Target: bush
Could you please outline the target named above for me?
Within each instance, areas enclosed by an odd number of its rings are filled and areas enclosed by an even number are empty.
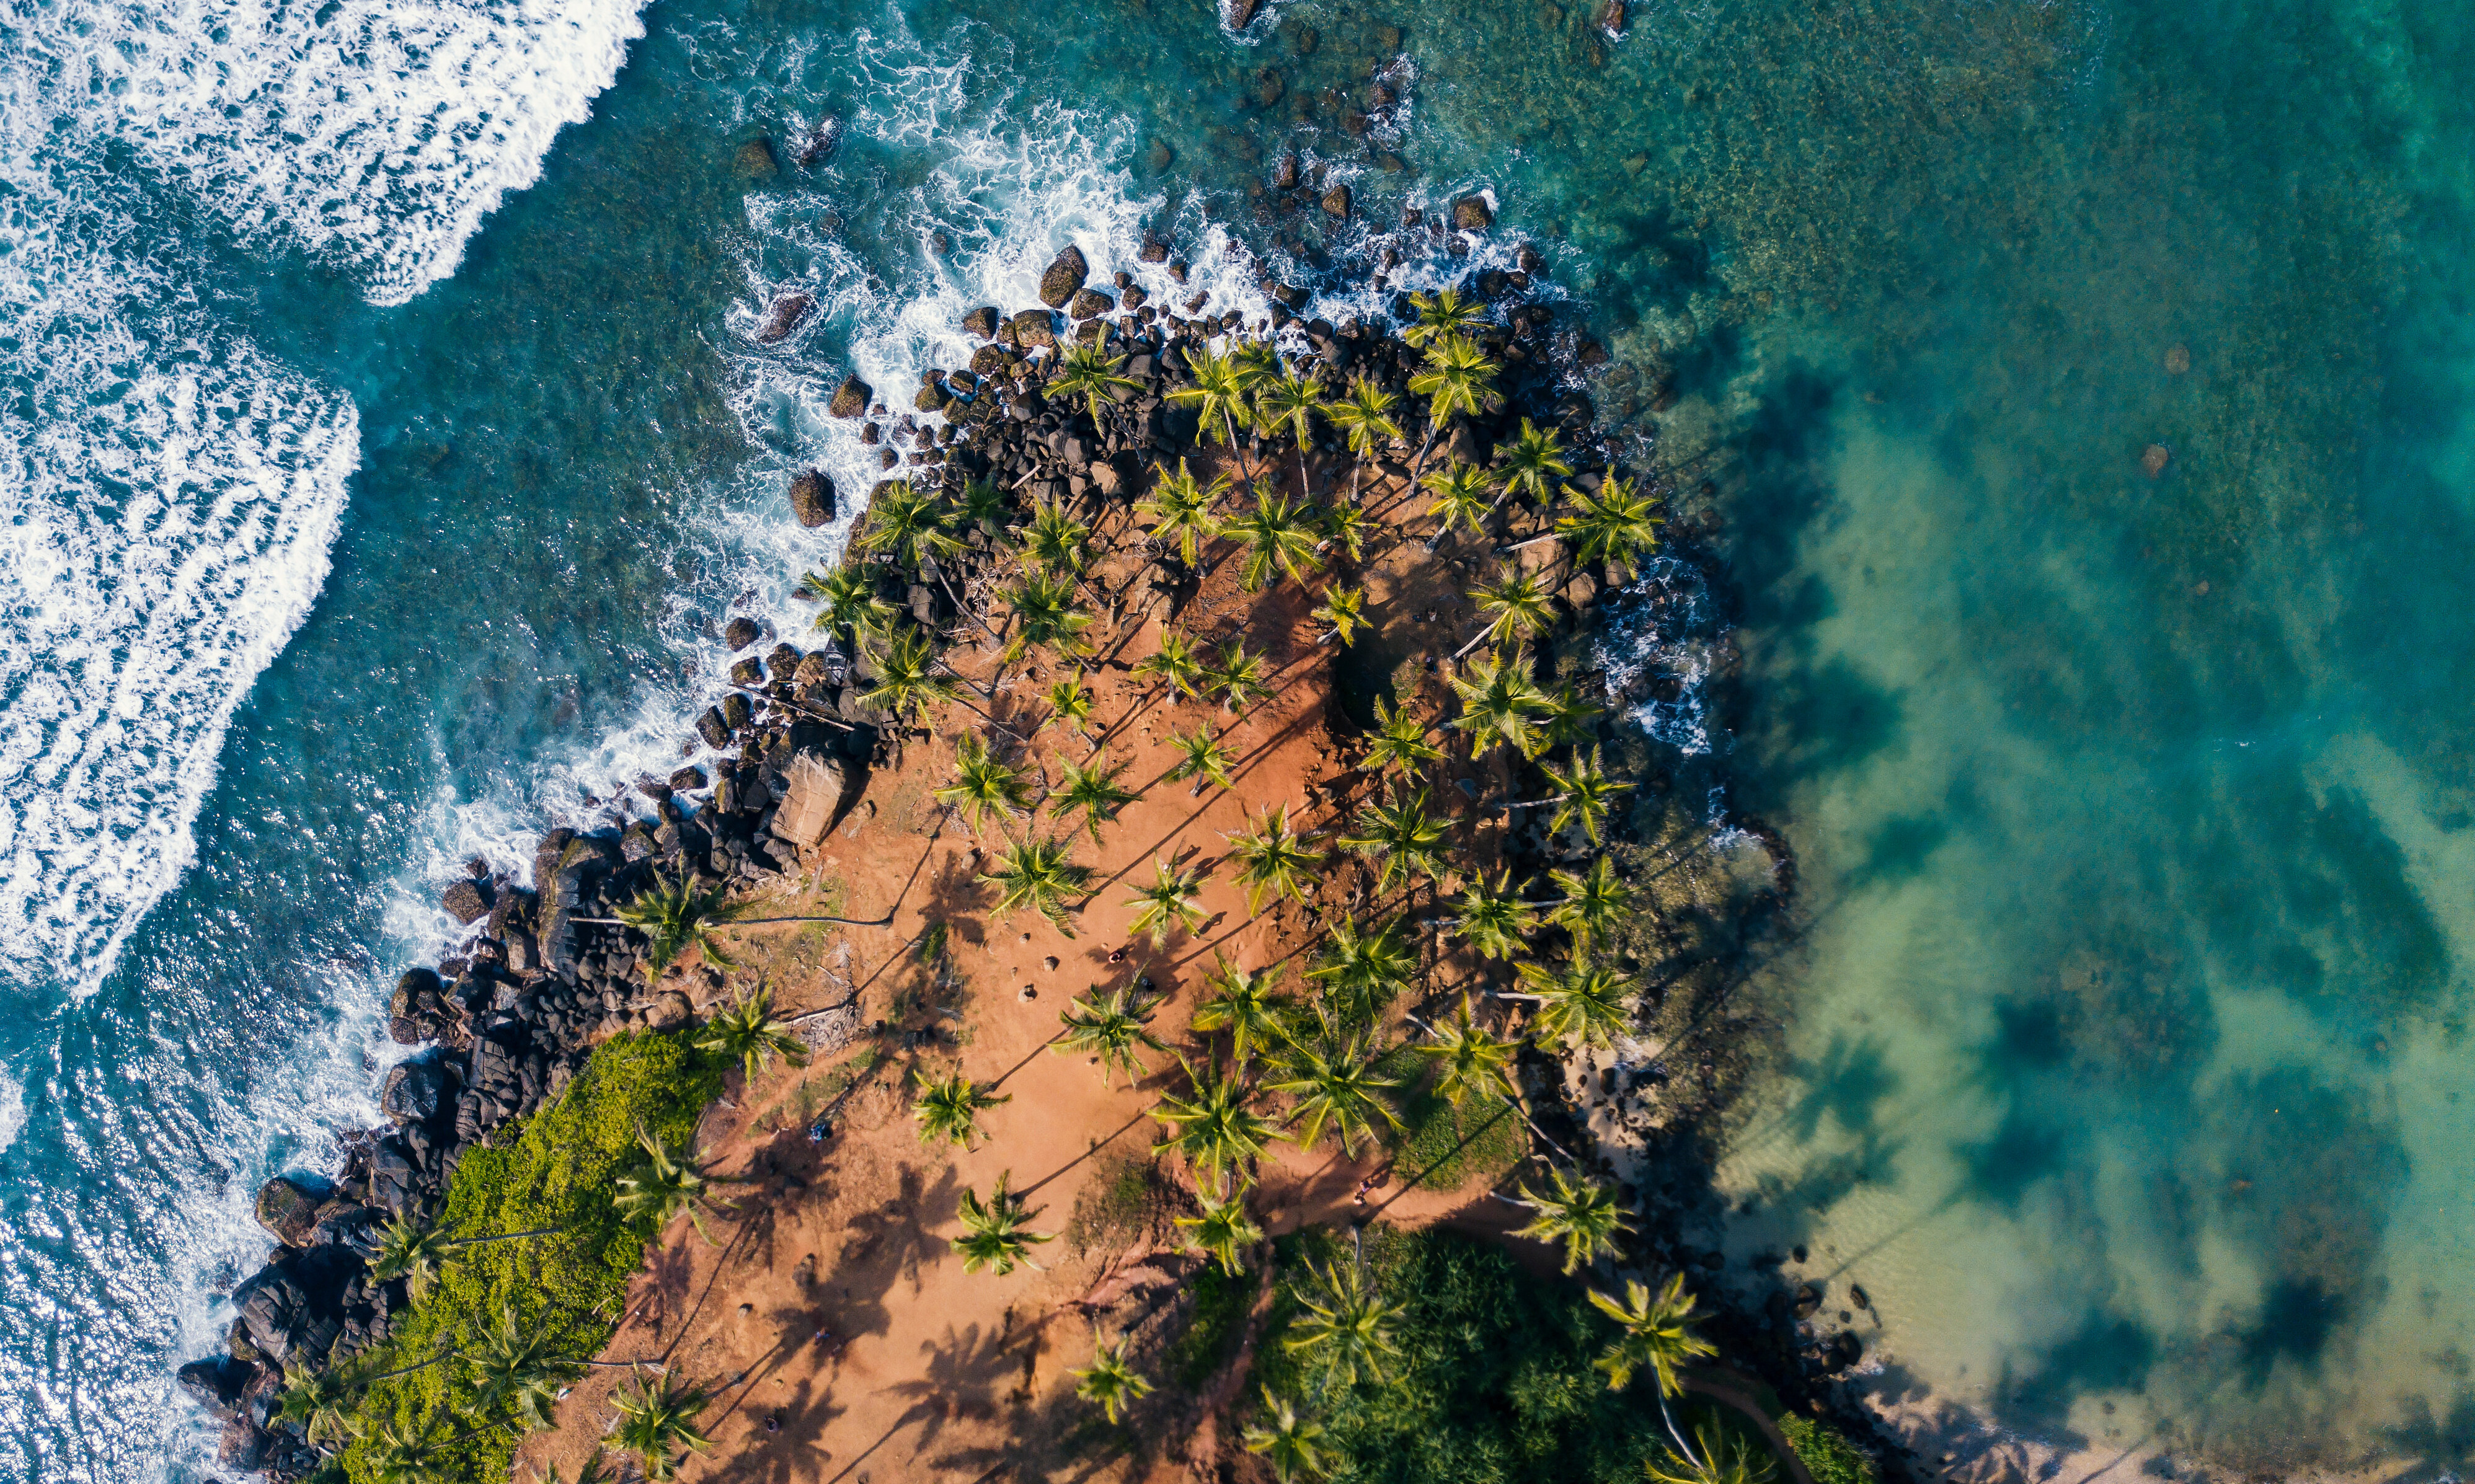
[[[548,1333],[563,1355],[596,1356],[614,1331],[630,1277],[644,1262],[645,1236],[621,1219],[610,1204],[615,1180],[640,1157],[637,1129],[676,1144],[691,1137],[702,1110],[720,1093],[724,1058],[693,1048],[684,1034],[622,1035],[600,1045],[556,1103],[532,1116],[511,1143],[467,1148],[450,1183],[438,1226],[453,1236],[471,1237],[555,1227],[557,1235],[460,1249],[445,1263],[439,1279],[399,1323],[379,1370],[409,1365],[455,1346],[509,1305],[526,1329]],[[362,1439],[344,1454],[349,1477],[369,1480],[370,1429],[382,1422],[408,1437],[459,1438],[440,1462],[446,1477],[508,1477],[515,1439],[506,1429],[465,1416],[468,1375],[453,1359],[373,1387],[355,1417]]]
[[[1872,1459],[1830,1423],[1791,1414],[1779,1418],[1779,1428],[1818,1484],[1878,1484],[1878,1473]]]
[[[1227,1359],[1241,1332],[1257,1290],[1253,1274],[1229,1275],[1213,1261],[1190,1283],[1195,1302],[1186,1328],[1170,1349],[1169,1363],[1178,1384],[1189,1391],[1199,1391]]]

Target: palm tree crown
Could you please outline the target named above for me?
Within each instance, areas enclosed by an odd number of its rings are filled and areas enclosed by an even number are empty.
[[[1269,970],[1247,971],[1215,954],[1215,967],[1209,981],[1212,992],[1196,1005],[1189,1025],[1205,1033],[1226,1031],[1231,1034],[1233,1053],[1240,1063],[1286,1038],[1287,1031],[1281,1015],[1285,1003],[1273,990],[1274,973]]]
[[[1262,1422],[1244,1430],[1242,1437],[1247,1450],[1267,1457],[1281,1484],[1291,1484],[1302,1475],[1324,1476],[1332,1469],[1321,1444],[1325,1429],[1320,1423],[1300,1417],[1289,1400],[1275,1398],[1268,1387],[1262,1389]]]
[[[1072,578],[1082,575],[1090,562],[1090,526],[1073,517],[1055,501],[1041,501],[1025,528],[1021,546],[1025,562],[1041,571]]]
[[[1117,1423],[1124,1408],[1152,1390],[1152,1383],[1134,1369],[1127,1356],[1128,1337],[1121,1334],[1115,1341],[1098,1344],[1090,1366],[1068,1372],[1078,1380],[1077,1398],[1099,1405],[1109,1423]]]
[[[1194,791],[1199,792],[1205,781],[1228,791],[1236,786],[1232,768],[1238,757],[1233,746],[1214,737],[1208,723],[1199,722],[1192,733],[1177,735],[1172,739],[1181,752],[1180,760],[1168,770],[1167,777],[1172,781],[1198,780]]]
[[[1150,492],[1133,507],[1137,518],[1152,522],[1154,540],[1174,541],[1182,561],[1190,569],[1197,564],[1200,543],[1218,535],[1221,526],[1212,513],[1219,498],[1231,488],[1227,474],[1218,475],[1208,488],[1200,487],[1182,456],[1174,475],[1155,463],[1155,482]]]
[[[1233,641],[1223,645],[1217,660],[1202,668],[1198,680],[1198,693],[1219,693],[1223,705],[1233,714],[1241,712],[1247,704],[1269,697],[1273,693],[1266,678],[1266,664],[1262,655],[1249,652],[1240,642]]]
[[[1432,551],[1457,524],[1476,533],[1492,506],[1487,495],[1490,487],[1486,474],[1476,465],[1457,461],[1422,475],[1419,483],[1433,498],[1428,511],[1439,523],[1427,545]]]
[[[1518,966],[1517,975],[1526,996],[1538,1002],[1537,1026],[1542,1036],[1577,1047],[1581,1045],[1606,1046],[1629,1025],[1631,995],[1626,979],[1612,969],[1575,963],[1559,974],[1532,962]]]
[[[1093,621],[1093,616],[1078,602],[1075,580],[1066,573],[1041,572],[1024,574],[1007,589],[1003,595],[1017,620],[1015,633],[1002,651],[1004,663],[1013,665],[1030,648],[1045,645],[1069,658],[1089,652],[1083,633]]]
[[[1685,1291],[1682,1273],[1674,1274],[1654,1300],[1648,1287],[1638,1279],[1629,1280],[1624,1302],[1594,1289],[1589,1296],[1592,1304],[1622,1327],[1623,1336],[1604,1352],[1595,1365],[1607,1374],[1610,1390],[1624,1390],[1637,1372],[1647,1369],[1653,1373],[1662,1398],[1681,1394],[1680,1367],[1716,1353],[1716,1348],[1694,1332],[1690,1326],[1698,1316],[1696,1300]]]
[[[1122,985],[1104,998],[1096,991],[1074,1000],[1068,1010],[1061,1013],[1062,1034],[1051,1043],[1051,1050],[1059,1055],[1088,1053],[1100,1062],[1105,1081],[1113,1070],[1123,1068],[1132,1082],[1148,1073],[1139,1054],[1144,1049],[1158,1051],[1165,1048],[1148,1030],[1146,1008],[1136,1002],[1134,989]]]
[[[1427,348],[1427,368],[1409,377],[1409,391],[1429,401],[1430,426],[1439,429],[1455,415],[1475,415],[1497,401],[1492,384],[1500,370],[1498,363],[1487,357],[1475,340],[1465,333],[1452,332],[1440,336]]]
[[[1290,831],[1286,804],[1268,810],[1245,830],[1226,835],[1240,864],[1239,880],[1248,888],[1249,913],[1259,912],[1266,893],[1286,894],[1302,903],[1306,900],[1305,883],[1309,873],[1325,860],[1325,852],[1309,847],[1307,838]]]
[[[1611,568],[1632,569],[1641,555],[1657,548],[1657,528],[1663,522],[1654,515],[1655,497],[1638,491],[1634,482],[1611,476],[1594,493],[1567,488],[1573,508],[1557,520],[1556,532],[1570,542],[1571,558],[1579,565],[1600,560]]]
[[[1483,957],[1500,961],[1511,959],[1527,951],[1527,935],[1534,929],[1534,912],[1510,881],[1510,867],[1501,867],[1492,883],[1482,876],[1470,879],[1454,910],[1455,930],[1464,942]]]
[[[1012,1095],[996,1096],[957,1071],[943,1079],[923,1081],[912,1112],[919,1125],[919,1137],[922,1144],[943,1143],[968,1148],[978,1131],[977,1117],[981,1110],[1010,1102]]]
[[[747,905],[727,903],[727,884],[701,887],[683,865],[667,883],[656,871],[652,882],[630,902],[613,911],[614,917],[645,936],[648,940],[646,972],[649,983],[655,982],[691,948],[699,949],[707,961],[726,968],[733,962],[720,947],[717,930],[749,914]]]
[[[1403,920],[1396,916],[1363,933],[1355,919],[1344,919],[1332,925],[1326,945],[1306,977],[1325,985],[1327,994],[1352,1026],[1372,1026],[1396,996],[1413,981],[1419,957],[1405,932]]]
[[[1634,1229],[1618,1205],[1614,1190],[1591,1181],[1571,1180],[1560,1170],[1551,1171],[1550,1188],[1543,1191],[1523,1186],[1520,1200],[1536,1213],[1532,1221],[1513,1234],[1547,1242],[1562,1242],[1566,1248],[1563,1271],[1568,1275],[1604,1253],[1614,1253],[1620,1236]]]
[[[1465,994],[1452,1016],[1430,1028],[1430,1040],[1414,1048],[1432,1061],[1436,1073],[1435,1091],[1457,1108],[1471,1097],[1509,1097],[1515,1091],[1511,1068],[1519,1043],[1492,1033],[1476,1022],[1469,998]]]
[[[1443,749],[1426,741],[1427,726],[1405,704],[1396,709],[1384,697],[1378,696],[1375,703],[1376,722],[1362,767],[1374,767],[1388,772],[1396,769],[1415,777],[1422,764],[1441,758]]]
[[[693,1146],[671,1146],[639,1124],[638,1142],[645,1155],[643,1162],[615,1181],[614,1206],[627,1219],[642,1220],[657,1234],[676,1216],[686,1214],[697,1231],[710,1243],[716,1241],[706,1224],[707,1214],[726,1211],[731,1207],[711,1196],[710,1181]]]
[[[1246,381],[1235,358],[1227,353],[1190,349],[1185,353],[1193,376],[1193,385],[1167,393],[1170,401],[1198,408],[1200,432],[1206,440],[1235,444],[1237,420],[1246,409]]]
[[[1540,766],[1556,790],[1552,799],[1558,806],[1548,826],[1551,834],[1563,830],[1568,824],[1579,821],[1591,844],[1600,843],[1602,831],[1615,795],[1631,788],[1630,784],[1614,781],[1604,771],[1602,750],[1595,744],[1586,759],[1577,753],[1569,767],[1560,769],[1548,763]]]
[[[1385,1361],[1400,1353],[1392,1330],[1406,1304],[1384,1298],[1360,1265],[1336,1262],[1319,1267],[1311,1258],[1307,1264],[1310,1283],[1292,1291],[1303,1312],[1291,1321],[1282,1345],[1290,1352],[1320,1362],[1326,1381],[1345,1389],[1355,1385],[1361,1375],[1380,1382],[1385,1378]]]
[[[933,800],[961,814],[975,832],[988,815],[994,814],[1000,818],[1028,811],[1032,799],[1027,767],[1005,763],[977,731],[966,731],[958,740],[954,781],[930,791]]]
[[[1070,847],[1066,841],[1041,839],[1011,842],[999,855],[996,868],[978,877],[980,881],[999,886],[1001,893],[997,911],[1001,913],[1028,905],[1063,931],[1066,930],[1067,897],[1083,890],[1090,876],[1090,869],[1070,860]]]
[[[658,1382],[640,1373],[632,1389],[612,1399],[621,1419],[613,1436],[621,1448],[640,1454],[647,1478],[659,1484],[672,1478],[688,1453],[709,1450],[713,1441],[698,1424],[711,1399],[709,1393],[674,1375],[663,1375]]]
[[[985,1269],[1003,1277],[1020,1266],[1040,1267],[1028,1256],[1029,1246],[1053,1240],[1053,1235],[1029,1231],[1025,1224],[1039,1213],[1025,1209],[1021,1197],[1009,1192],[1010,1171],[1000,1175],[989,1201],[983,1204],[972,1188],[966,1188],[960,1199],[958,1215],[966,1233],[952,1240],[952,1249],[963,1255],[966,1273],[975,1274]]]
[[[1471,327],[1483,321],[1484,307],[1476,301],[1464,301],[1455,288],[1447,286],[1433,295],[1415,293],[1410,296],[1410,304],[1416,315],[1415,323],[1403,328],[1400,338],[1413,348],[1429,345],[1440,336],[1463,334]]]
[[[1363,458],[1388,443],[1402,440],[1406,434],[1390,415],[1398,399],[1363,375],[1353,377],[1346,397],[1322,408],[1325,417],[1344,432],[1350,451]]]
[[[1127,904],[1139,909],[1127,927],[1130,936],[1149,935],[1155,948],[1164,948],[1170,934],[1180,927],[1193,933],[1206,919],[1197,897],[1204,873],[1200,869],[1173,870],[1165,860],[1156,859],[1156,882],[1148,887],[1139,888]]]
[[[862,703],[900,718],[916,717],[933,705],[953,701],[959,693],[955,682],[934,670],[938,661],[926,632],[911,628],[893,638],[875,662],[876,683],[861,694]]]
[[[1542,502],[1550,499],[1553,482],[1573,473],[1563,456],[1565,450],[1554,427],[1539,429],[1525,416],[1514,441],[1499,447],[1496,451],[1502,462],[1500,477],[1507,495],[1520,494]]]
[[[776,1056],[794,1067],[806,1065],[809,1049],[788,1023],[774,1018],[772,986],[761,984],[735,995],[729,1003],[714,1011],[697,1044],[702,1049],[718,1052],[741,1063],[744,1082],[751,1084]]]
[[[1368,625],[1364,612],[1367,594],[1362,586],[1352,587],[1336,584],[1326,590],[1323,603],[1311,610],[1310,617],[1329,626],[1325,638],[1336,640],[1344,645],[1352,643],[1359,629]]]
[[[1471,663],[1467,674],[1452,677],[1451,686],[1463,701],[1463,713],[1450,723],[1455,728],[1473,733],[1473,747],[1483,742],[1511,745],[1525,757],[1533,756],[1545,743],[1540,718],[1553,707],[1550,697],[1536,685],[1531,661],[1525,656],[1498,656]]]
[[[862,637],[885,634],[896,614],[893,606],[878,596],[874,577],[858,566],[841,566],[825,576],[810,573],[801,579],[797,592],[821,603],[813,624],[819,630],[845,635],[855,649]]]
[[[1109,356],[1099,345],[1078,345],[1064,355],[1048,384],[1049,395],[1063,397],[1082,396],[1095,424],[1102,415],[1102,401],[1118,388],[1139,389],[1140,383],[1115,373],[1118,366],[1124,363],[1125,356]]]
[[[1464,654],[1478,644],[1490,641],[1500,645],[1524,644],[1551,627],[1555,618],[1551,594],[1540,572],[1519,572],[1508,566],[1501,569],[1496,582],[1475,584],[1470,592],[1487,623],[1459,652]]]
[[[1090,723],[1095,713],[1096,697],[1085,682],[1084,674],[1079,669],[1074,675],[1058,679],[1042,694],[1050,709],[1050,720],[1062,721],[1079,734],[1088,736]]]
[[[1225,1274],[1234,1277],[1244,1271],[1239,1252],[1262,1240],[1264,1230],[1248,1217],[1242,1189],[1220,1198],[1206,1190],[1197,1194],[1199,1214],[1173,1218],[1175,1225],[1187,1233],[1187,1250],[1202,1253],[1215,1259]]]
[[[1115,810],[1138,796],[1117,782],[1128,765],[1111,766],[1104,753],[1082,765],[1059,759],[1060,781],[1050,792],[1049,807],[1053,816],[1065,821],[1079,810],[1095,843],[1099,840],[1101,824],[1114,819]]]
[[[1383,1052],[1371,1031],[1348,1031],[1335,1017],[1320,1013],[1317,1035],[1287,1042],[1270,1057],[1279,1078],[1267,1083],[1268,1089],[1294,1099],[1290,1122],[1299,1131],[1292,1135],[1302,1147],[1313,1147],[1329,1128],[1336,1136],[1344,1155],[1354,1157],[1360,1142],[1404,1126],[1386,1096],[1399,1083],[1377,1069]]]
[[[1241,584],[1249,593],[1263,590],[1276,571],[1294,581],[1304,582],[1306,573],[1319,565],[1315,552],[1315,538],[1303,502],[1278,492],[1260,494],[1253,509],[1223,527],[1226,532],[1240,542],[1244,556],[1240,571]]]
[[[917,571],[924,558],[947,555],[959,549],[962,544],[945,525],[946,513],[938,499],[905,480],[894,480],[881,487],[870,500],[865,529],[851,543],[860,552],[889,552],[903,569]]]
[[[1160,676],[1178,693],[1196,693],[1195,687],[1204,670],[1204,664],[1195,652],[1192,641],[1183,630],[1164,627],[1157,650],[1135,663],[1133,669],[1136,674]]]
[[[579,1360],[557,1352],[546,1328],[520,1325],[512,1304],[502,1304],[495,1322],[465,1354],[474,1372],[476,1410],[484,1416],[503,1415],[520,1433],[551,1427],[558,1390],[583,1374],[585,1367]]]
[[[1603,855],[1594,860],[1588,871],[1578,874],[1557,869],[1550,870],[1551,882],[1565,894],[1550,909],[1546,920],[1570,930],[1578,949],[1606,938],[1623,921],[1633,895],[1632,889],[1616,876],[1612,859]]]
[[[1395,792],[1386,803],[1362,806],[1353,822],[1355,832],[1336,840],[1340,847],[1381,862],[1379,890],[1389,891],[1397,881],[1420,875],[1434,879],[1446,870],[1442,847],[1449,820],[1433,811],[1430,792],[1422,786],[1405,793]]]
[[[1149,1113],[1168,1130],[1152,1153],[1175,1153],[1199,1176],[1210,1176],[1215,1183],[1229,1171],[1241,1175],[1262,1155],[1273,1133],[1269,1123],[1251,1108],[1252,1091],[1239,1075],[1221,1072],[1209,1061],[1200,1069],[1180,1056],[1179,1063],[1190,1083],[1186,1095],[1164,1094]]]

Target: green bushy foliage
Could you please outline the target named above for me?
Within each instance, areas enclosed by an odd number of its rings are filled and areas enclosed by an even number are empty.
[[[1190,1391],[1200,1390],[1225,1362],[1240,1334],[1257,1291],[1257,1276],[1252,1272],[1229,1275],[1216,1264],[1207,1264],[1188,1285],[1194,1296],[1194,1307],[1187,1326],[1170,1349],[1170,1368],[1179,1384]]]
[[[691,1137],[702,1110],[720,1092],[725,1058],[695,1049],[685,1034],[623,1034],[600,1046],[561,1097],[527,1120],[520,1134],[491,1147],[468,1147],[455,1170],[437,1224],[459,1239],[555,1227],[558,1234],[459,1250],[445,1265],[440,1278],[402,1320],[379,1369],[404,1365],[468,1343],[468,1336],[510,1305],[527,1332],[546,1332],[561,1354],[598,1355],[621,1314],[628,1278],[643,1263],[646,1236],[612,1209],[613,1182],[642,1157],[637,1130],[678,1143]],[[439,1461],[444,1477],[507,1478],[516,1437],[505,1427],[469,1414],[469,1375],[455,1359],[374,1386],[355,1416],[362,1440],[344,1454],[348,1476],[359,1482],[372,1478],[369,1435],[379,1423],[390,1424],[400,1436],[457,1439]]]
[[[1872,1459],[1828,1423],[1790,1414],[1778,1418],[1779,1428],[1818,1484],[1878,1484],[1879,1475]]]
[[[1406,1129],[1397,1138],[1396,1179],[1415,1178],[1420,1188],[1440,1191],[1458,1190],[1482,1179],[1491,1180],[1514,1167],[1529,1149],[1527,1131],[1519,1114],[1500,1100],[1471,1099],[1457,1108],[1434,1091],[1430,1064],[1409,1048],[1402,1047],[1385,1056],[1380,1070],[1402,1081],[1407,1093],[1399,1105]]]

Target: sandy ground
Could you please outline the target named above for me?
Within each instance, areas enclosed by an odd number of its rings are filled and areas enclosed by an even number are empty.
[[[1168,697],[1127,668],[1157,645],[1158,624],[1135,618],[1095,626],[1098,725],[1140,797],[1076,852],[1100,884],[1068,934],[1027,912],[992,920],[993,888],[977,885],[982,851],[1002,844],[992,820],[977,839],[926,796],[951,775],[952,731],[975,719],[949,707],[934,739],[918,733],[810,860],[810,899],[856,918],[894,912],[890,928],[743,930],[734,980],[771,978],[782,1007],[828,1049],[802,1071],[777,1066],[707,1115],[701,1140],[738,1206],[705,1243],[682,1220],[651,1253],[605,1358],[656,1362],[718,1392],[705,1422],[716,1447],[684,1467],[687,1479],[790,1481],[1251,1478],[1257,1471],[1213,1415],[1239,1397],[1228,1373],[1189,1396],[1166,1381],[1123,1428],[1100,1426],[1067,1372],[1090,1361],[1096,1333],[1132,1329],[1146,1343],[1173,1332],[1199,1259],[1179,1253],[1163,1208],[1095,1232],[1072,1215],[1159,1135],[1146,1111],[1179,1074],[1164,1055],[1137,1087],[1046,1048],[1070,999],[1150,976],[1161,998],[1152,1030],[1176,1047],[1216,952],[1248,968],[1291,963],[1311,946],[1311,918],[1293,903],[1251,916],[1232,871],[1216,871],[1202,891],[1208,921],[1161,949],[1128,938],[1125,898],[1157,859],[1215,864],[1250,814],[1285,802],[1311,828],[1333,825],[1368,793],[1335,712],[1333,648],[1316,645],[1298,588],[1239,594],[1234,559],[1213,572],[1179,622],[1199,637],[1239,631],[1276,669],[1275,695],[1236,721],[1211,702]],[[1281,1144],[1253,1206],[1272,1231],[1366,1217],[1503,1232],[1516,1214],[1485,1190],[1428,1190],[1378,1163]],[[1035,1250],[1042,1271],[968,1275],[950,1249],[959,1194],[1010,1175],[1055,1240]],[[1469,630],[1453,571],[1409,541],[1366,564],[1371,596],[1389,633],[1424,623],[1444,654]],[[909,1077],[956,1067],[1012,1100],[983,1115],[984,1138],[968,1152],[921,1146],[908,1111]],[[573,1475],[613,1417],[606,1399],[627,1373],[598,1369],[560,1408],[566,1425],[528,1444],[520,1465]],[[1240,752],[1236,791],[1154,781],[1175,761],[1167,738],[1209,717]],[[1000,694],[999,714],[1036,719],[1050,663],[1038,659]],[[1366,502],[1423,536],[1423,499],[1379,478]],[[1366,898],[1359,867],[1335,864],[1320,891],[1332,911],[1357,911]],[[1079,756],[1084,744],[1055,726],[1035,738],[1039,757]],[[994,666],[993,646],[954,651],[964,670],[985,678]],[[1102,565],[1098,583],[1111,592],[1133,579],[1135,556]],[[949,936],[942,961],[923,960],[923,937],[941,922]],[[1470,791],[1438,788],[1456,808],[1499,782],[1472,777]],[[1101,545],[1127,535],[1123,514],[1103,516]]]

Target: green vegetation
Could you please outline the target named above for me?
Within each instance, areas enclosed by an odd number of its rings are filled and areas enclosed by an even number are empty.
[[[529,1119],[517,1138],[465,1150],[433,1229],[467,1239],[529,1230],[546,1232],[527,1241],[473,1243],[437,1265],[435,1279],[400,1319],[391,1345],[367,1362],[378,1371],[418,1365],[448,1350],[488,1350],[487,1325],[498,1324],[539,1343],[539,1356],[582,1357],[597,1354],[614,1330],[629,1276],[641,1266],[649,1229],[618,1210],[622,1179],[644,1172],[648,1162],[639,1130],[665,1150],[683,1147],[735,1058],[697,1049],[681,1034],[622,1035],[600,1046],[562,1098]],[[505,1478],[518,1434],[480,1406],[474,1364],[460,1355],[372,1384],[342,1423],[356,1439],[342,1454],[348,1478],[377,1484],[390,1438],[403,1452],[425,1452],[447,1477]],[[503,1380],[513,1401],[525,1393]]]
[[[1778,1418],[1778,1425],[1795,1452],[1819,1484],[1878,1484],[1879,1474],[1874,1461],[1829,1423],[1791,1414]]]
[[[1229,1272],[1214,1263],[1204,1268],[1189,1283],[1194,1304],[1188,1325],[1168,1350],[1168,1369],[1179,1385],[1189,1391],[1199,1390],[1228,1361],[1243,1332],[1246,1316],[1254,1302],[1257,1286],[1255,1276]]]

